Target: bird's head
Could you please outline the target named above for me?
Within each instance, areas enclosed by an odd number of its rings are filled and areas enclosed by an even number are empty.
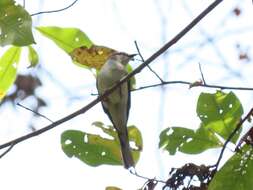
[[[113,60],[118,61],[124,65],[125,65],[131,60],[133,60],[133,57],[137,55],[138,54],[129,54],[122,52],[115,52],[117,53],[112,53],[114,54],[110,55],[109,59]]]

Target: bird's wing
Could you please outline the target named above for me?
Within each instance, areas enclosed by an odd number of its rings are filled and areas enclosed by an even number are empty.
[[[127,87],[128,92],[127,93],[128,97],[126,101],[126,109],[128,109],[124,111],[126,115],[126,117],[125,124],[126,124],[128,119],[130,107],[131,106],[131,102],[130,85],[130,81],[128,81],[124,84],[123,84],[117,89],[113,92],[107,97],[103,100],[101,101],[102,107],[104,111],[108,116],[113,125],[116,126],[116,123],[114,122],[110,112],[108,109],[109,109],[108,104],[117,104],[121,99],[121,93],[123,86]],[[120,71],[122,71],[121,73],[122,77],[128,74],[127,71],[123,70]],[[96,83],[97,89],[100,89],[101,89],[101,85],[100,88],[99,88],[98,81],[97,79]],[[104,93],[102,92],[100,91],[100,93]]]
[[[113,122],[112,116],[110,114],[107,108],[106,101],[105,100],[101,100],[102,107],[104,111],[108,116],[113,125],[115,125]],[[98,84],[98,80],[96,80],[96,85],[97,89],[99,89]]]
[[[127,108],[127,120],[129,116],[129,112],[131,105],[131,84],[129,79],[127,83],[128,87],[128,95]]]

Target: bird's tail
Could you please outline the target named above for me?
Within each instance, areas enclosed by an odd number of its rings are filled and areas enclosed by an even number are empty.
[[[118,133],[118,135],[120,143],[122,156],[123,162],[125,168],[128,169],[131,167],[135,167],[135,165],[132,155],[129,143],[128,133]]]

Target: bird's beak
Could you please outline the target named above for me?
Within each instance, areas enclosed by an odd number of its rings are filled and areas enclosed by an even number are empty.
[[[139,54],[130,54],[127,56],[131,59],[129,60],[135,60],[133,58],[137,55]]]

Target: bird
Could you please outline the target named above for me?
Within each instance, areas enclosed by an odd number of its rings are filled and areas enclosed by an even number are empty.
[[[108,116],[114,127],[117,133],[120,142],[121,152],[124,168],[128,169],[133,167],[134,169],[135,165],[133,158],[130,147],[127,126],[128,119],[131,102],[130,85],[130,81],[126,81],[105,98],[101,100],[102,107],[104,111]],[[101,95],[118,82],[125,76],[129,73],[126,71],[126,66],[130,60],[133,60],[133,57],[137,54],[129,54],[121,52],[117,52],[110,55],[107,60],[98,73],[97,78],[96,84],[97,86],[98,94]]]

